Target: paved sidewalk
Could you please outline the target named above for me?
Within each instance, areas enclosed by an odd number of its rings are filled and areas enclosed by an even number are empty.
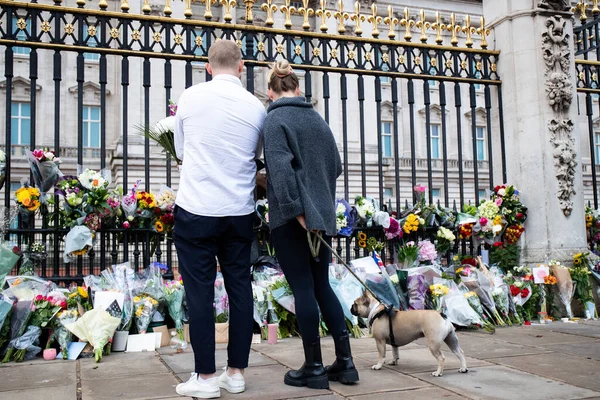
[[[268,400],[291,399],[314,400],[369,399],[514,399],[524,397],[531,399],[600,399],[600,321],[591,321],[578,324],[553,323],[547,326],[515,327],[499,329],[493,336],[481,331],[459,333],[461,345],[468,357],[469,374],[457,373],[459,362],[446,347],[446,368],[443,377],[435,378],[430,375],[437,364],[422,340],[401,348],[399,366],[388,366],[377,372],[370,368],[378,360],[374,340],[367,338],[352,340],[352,347],[361,379],[359,384],[350,386],[332,383],[329,391],[290,387],[283,384],[283,375],[288,368],[299,368],[303,359],[301,344],[298,338],[281,341],[276,345],[253,345],[250,361],[251,367],[246,372],[247,392],[235,396],[222,391],[222,399],[263,399]],[[50,400],[151,399],[185,399],[176,395],[174,388],[176,384],[187,379],[193,368],[192,353],[175,354],[167,347],[156,353],[113,353],[96,365],[92,359],[81,359],[75,362],[38,360],[21,364],[7,364],[0,367],[0,398],[4,400],[46,399]],[[331,362],[334,356],[332,339],[327,338],[322,340],[324,360]],[[227,360],[225,346],[217,346],[217,368],[223,368]],[[390,350],[387,359],[391,358]]]

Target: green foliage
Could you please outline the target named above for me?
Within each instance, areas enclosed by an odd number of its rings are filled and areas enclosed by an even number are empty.
[[[520,247],[516,244],[501,244],[503,245],[495,246],[491,247],[490,252],[490,264],[496,264],[502,269],[507,271],[515,267],[519,266],[520,256]]]

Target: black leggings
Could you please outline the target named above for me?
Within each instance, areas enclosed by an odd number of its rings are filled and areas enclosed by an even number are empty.
[[[297,221],[293,220],[280,227],[274,229],[271,234],[271,239],[275,249],[276,256],[294,294],[296,315],[303,340],[313,343],[319,336],[319,309],[320,309],[328,329],[334,338],[339,338],[346,329],[345,319],[341,305],[329,282],[329,263],[331,259],[331,251],[321,244],[319,257],[320,261],[316,262],[312,256],[308,243],[306,231]],[[327,242],[331,244],[331,238],[326,237]]]

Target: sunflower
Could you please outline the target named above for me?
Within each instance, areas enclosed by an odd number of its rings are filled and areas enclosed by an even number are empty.
[[[575,265],[579,265],[581,262],[581,261],[579,258],[575,258],[573,262],[574,262]]]
[[[367,244],[366,240],[359,240],[358,242],[358,246],[361,248],[366,248]]]
[[[158,233],[162,233],[164,230],[164,224],[160,221],[156,221],[155,224],[155,229]]]
[[[366,233],[362,232],[359,232],[358,237],[359,240],[362,241],[366,241],[367,237]]]

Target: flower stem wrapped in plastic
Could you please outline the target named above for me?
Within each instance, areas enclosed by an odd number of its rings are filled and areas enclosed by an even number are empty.
[[[146,294],[141,294],[134,297],[133,301],[135,313],[135,320],[138,333],[145,334],[152,319],[154,312],[158,306],[158,301]]]
[[[65,327],[68,325],[74,323],[77,319],[79,315],[77,310],[65,310],[58,318],[59,326],[55,329],[54,334],[58,342],[60,349],[63,360],[68,358],[68,348],[72,340],[72,333]]]
[[[183,300],[185,293],[183,285],[178,281],[167,281],[165,284],[164,293],[168,308],[169,314],[174,321],[177,334],[182,343],[185,343],[183,327]]]
[[[510,326],[512,326],[512,323],[508,317],[509,313],[509,302],[507,293],[500,287],[495,287],[492,291],[492,296],[496,305],[497,310],[499,311],[500,315],[504,316],[504,321]]]
[[[63,175],[58,166],[62,160],[55,156],[54,151],[45,148],[43,149],[37,149],[32,152],[27,150],[26,153],[35,184],[39,189],[41,193],[40,200],[42,204],[45,203],[46,194],[56,183],[59,177]]]
[[[488,318],[485,314],[483,307],[476,293],[472,291],[467,291],[469,292],[464,293],[464,296],[471,307],[479,316],[481,319],[483,324],[482,327],[485,330],[490,333],[494,333],[495,329],[494,324],[490,323]]]
[[[93,309],[85,314],[76,321],[70,324],[65,327],[82,341],[86,341],[92,345],[94,349],[95,361],[100,362],[103,354],[104,348],[113,336],[115,331],[121,320],[120,318],[112,317],[107,311],[100,309]]]
[[[437,284],[430,285],[429,289],[431,293],[432,300],[434,305],[434,309],[437,311],[441,311],[442,305],[441,298],[449,293],[449,288],[445,285],[441,283],[435,283]]]
[[[63,259],[66,264],[74,260],[79,256],[86,254],[89,250],[93,248],[94,242],[94,233],[86,226],[83,225],[79,226],[75,226],[67,233],[65,240],[65,247]]]
[[[568,268],[564,267],[557,261],[552,261],[550,264],[552,268],[552,274],[556,277],[557,281],[557,286],[559,293],[559,297],[566,309],[568,319],[574,318],[572,313],[571,304],[574,294],[574,286]]]

